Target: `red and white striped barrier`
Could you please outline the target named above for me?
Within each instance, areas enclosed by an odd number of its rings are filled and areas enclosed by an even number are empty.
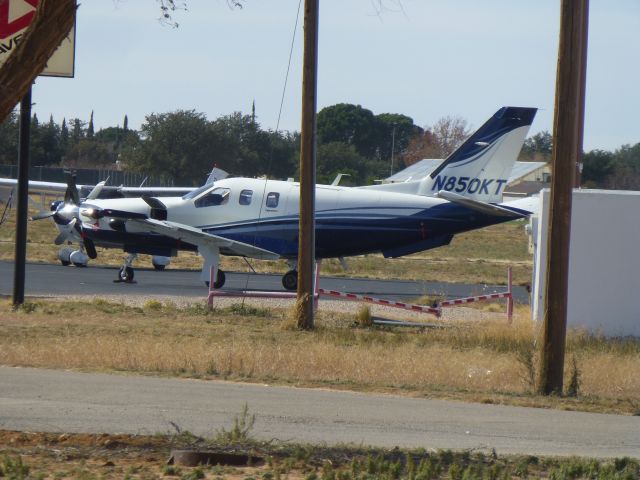
[[[458,299],[443,301],[438,304],[442,307],[445,307],[464,304],[493,299],[508,298],[512,295],[509,291],[504,293],[499,293],[469,297]]]
[[[486,295],[475,296],[458,299],[443,301],[438,304],[439,307],[448,307],[482,301],[486,300],[506,298],[507,300],[507,315],[509,323],[511,323],[513,315],[513,306],[512,283],[512,267],[508,267],[508,280],[507,291],[503,292]]]
[[[507,298],[507,318],[511,324],[513,313],[512,277],[512,269],[508,266],[508,290],[504,292],[443,301],[438,303],[435,307],[388,300],[362,295],[318,288],[319,278],[320,262],[316,264],[314,303],[316,309],[320,294],[348,300],[359,301],[417,312],[432,314],[439,318],[442,314],[442,308],[472,303],[479,301]],[[208,296],[208,306],[212,309],[214,297],[243,297],[266,298],[297,298],[297,292],[250,291],[224,291],[215,289],[213,280],[216,276],[216,269],[212,266],[210,272],[210,284]]]
[[[321,295],[331,296],[351,300],[358,301],[403,309],[408,310],[433,314],[439,317],[441,313],[440,308],[435,307],[411,304],[372,297],[350,293],[341,292],[319,288],[317,292]]]

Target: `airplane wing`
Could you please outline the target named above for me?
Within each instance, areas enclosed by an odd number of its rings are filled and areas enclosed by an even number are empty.
[[[51,182],[37,181],[29,180],[29,191],[39,192],[64,193],[67,188],[67,183],[61,183]],[[13,187],[17,186],[17,179],[0,178],[0,187]]]
[[[229,255],[237,255],[250,257],[258,259],[274,260],[280,258],[279,254],[241,242],[225,238],[220,236],[209,234],[200,229],[179,223],[149,219],[131,219],[127,221],[153,232],[164,235],[199,246],[204,246],[220,249],[221,253]]]
[[[515,208],[512,209],[505,206],[496,205],[471,199],[450,191],[441,190],[435,195],[438,197],[446,200],[489,215],[510,217],[514,218],[524,218],[530,215],[531,212]]]

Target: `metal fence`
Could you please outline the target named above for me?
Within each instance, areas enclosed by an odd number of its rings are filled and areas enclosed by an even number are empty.
[[[86,185],[94,185],[103,180],[108,179],[107,185],[116,186],[138,187],[146,179],[144,185],[154,187],[170,187],[174,186],[173,181],[167,181],[155,176],[148,176],[143,174],[109,169],[72,169],[76,174],[76,183]],[[70,169],[37,166],[32,166],[30,169],[30,180],[65,183],[67,180],[67,173]],[[5,178],[17,178],[18,172],[18,165],[0,165],[0,177]]]

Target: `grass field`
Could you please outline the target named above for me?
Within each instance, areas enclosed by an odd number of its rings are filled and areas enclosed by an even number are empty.
[[[576,385],[571,397],[538,397],[532,393],[535,376],[534,332],[525,307],[519,308],[513,325],[507,325],[503,314],[481,322],[451,322],[438,329],[392,329],[380,327],[362,327],[355,320],[355,314],[320,310],[315,331],[304,332],[289,328],[291,314],[286,309],[237,304],[210,312],[200,303],[182,306],[150,299],[139,307],[96,299],[91,302],[31,302],[14,312],[7,299],[0,304],[0,364],[7,365],[123,372],[350,389],[458,399],[483,402],[640,414],[640,340],[608,340],[578,332],[570,332],[567,345],[566,386]]]
[[[349,269],[346,273],[336,259],[323,262],[322,273],[332,275],[345,275],[358,277],[407,279],[421,281],[432,281],[501,284],[506,283],[506,272],[508,264],[512,266],[514,283],[518,285],[529,284],[531,280],[532,258],[527,249],[528,239],[524,231],[524,221],[516,221],[455,236],[450,245],[413,255],[396,259],[385,259],[380,255],[370,255],[347,258]],[[27,254],[28,261],[58,263],[57,256],[60,247],[53,244],[57,231],[52,221],[48,220],[29,222]],[[15,209],[11,209],[7,220],[0,229],[0,260],[13,260],[15,244]],[[201,269],[202,259],[192,252],[181,252],[172,262],[168,268]],[[120,250],[98,248],[98,258],[91,263],[115,266],[122,265],[125,254]],[[286,261],[257,261],[250,261],[257,272],[284,273],[288,270]],[[243,259],[231,257],[222,257],[221,268],[228,271],[245,271],[250,270]],[[151,267],[150,256],[141,255],[134,266]],[[4,204],[0,202],[0,214],[4,209]]]

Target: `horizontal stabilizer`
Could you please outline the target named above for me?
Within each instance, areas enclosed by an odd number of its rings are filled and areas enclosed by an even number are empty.
[[[526,218],[530,213],[523,210],[514,210],[501,206],[474,200],[456,193],[448,191],[440,190],[436,195],[437,197],[482,213],[489,215],[515,218]]]

